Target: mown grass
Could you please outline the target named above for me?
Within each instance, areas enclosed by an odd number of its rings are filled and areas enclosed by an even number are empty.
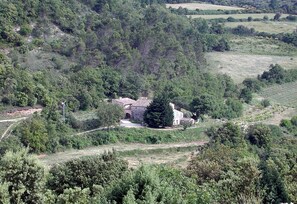
[[[237,7],[233,6],[226,6],[210,4],[202,3],[183,3],[179,4],[166,4],[166,7],[169,8],[169,7],[177,9],[180,7],[183,8],[187,8],[189,10],[197,10],[195,9],[204,10],[243,10],[244,8]]]
[[[255,78],[260,74],[269,69],[270,64],[277,64],[281,65],[284,69],[297,69],[297,47],[281,42],[275,39],[259,37],[247,37],[231,35],[230,34],[229,39],[231,50],[230,52],[216,52],[206,53],[206,57],[207,61],[206,67],[207,71],[210,71],[214,73],[219,73],[226,74],[232,77],[236,83],[241,83],[244,79],[249,78]]]
[[[266,16],[270,19],[273,19],[275,15],[275,13],[260,13],[252,14],[246,13],[248,14],[228,14],[210,15],[188,15],[188,17],[195,18],[202,18],[207,20],[216,19],[226,19],[230,17],[234,18],[235,19],[248,19],[246,18],[251,17],[255,19],[263,19],[264,16]],[[282,14],[281,18],[285,18],[289,15],[287,14]]]
[[[287,83],[280,85],[274,85],[270,87],[266,88],[261,91],[259,95],[273,102],[280,104],[284,106],[290,107],[297,108],[297,82],[293,82],[291,83]]]
[[[287,69],[291,69],[296,68],[297,61],[297,57],[283,56],[261,55],[248,54],[244,54],[237,52],[224,52],[226,53],[218,52],[206,53],[207,64],[206,68],[210,71],[217,73],[226,74],[230,76],[237,83],[241,83],[244,79],[249,78],[256,78],[260,74],[269,69],[271,64],[278,64]]]
[[[271,21],[252,21],[248,22],[227,22],[225,23],[226,27],[234,28],[240,25],[242,25],[249,28],[253,28],[257,31],[261,32],[265,32],[274,34],[281,33],[292,33],[296,30],[297,26],[297,22],[289,22]]]

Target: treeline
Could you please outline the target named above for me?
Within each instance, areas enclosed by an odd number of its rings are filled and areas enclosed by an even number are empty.
[[[263,32],[258,32],[253,28],[248,28],[242,25],[236,26],[238,27],[227,29],[232,33],[237,35],[248,36],[257,36],[273,38],[277,39],[286,43],[291,44],[295,46],[297,46],[297,31],[295,31],[292,33],[284,33],[274,34]]]
[[[165,166],[143,166],[132,169],[128,169],[128,163],[119,158],[116,153],[107,153],[101,156],[88,157],[77,159],[54,165],[50,168],[49,172],[34,158],[25,151],[8,152],[0,158],[0,202],[5,203],[15,203],[19,201],[27,203],[35,202],[46,203],[141,203],[145,202],[156,203],[282,203],[297,202],[296,191],[296,154],[296,138],[284,136],[280,127],[259,124],[251,126],[244,132],[239,126],[227,123],[220,127],[209,129],[206,134],[211,138],[209,144],[199,149],[200,153],[192,157],[186,169],[180,170]]]

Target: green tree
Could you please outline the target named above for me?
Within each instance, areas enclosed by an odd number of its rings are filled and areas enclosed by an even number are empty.
[[[118,124],[121,118],[123,118],[124,114],[124,112],[123,108],[118,105],[114,104],[104,103],[106,102],[100,102],[97,108],[97,115],[100,126],[105,126],[109,128],[114,125]]]
[[[44,119],[40,116],[36,114],[32,118],[23,122],[17,127],[15,131],[16,135],[20,138],[20,140],[25,147],[29,147],[30,151],[35,153],[42,152],[46,151],[46,145],[48,141],[48,136],[46,127]]]
[[[8,187],[10,199],[10,203],[42,203],[45,180],[45,176],[44,167],[38,163],[37,159],[32,156],[28,155],[27,149],[22,151],[14,153],[8,152],[1,158],[0,163],[0,181],[5,182]]]
[[[225,144],[226,145],[233,146],[237,146],[241,144],[243,144],[244,140],[243,134],[239,126],[230,122],[228,122],[218,129],[212,128],[207,131],[207,135],[211,138],[211,143]]]
[[[212,114],[217,112],[220,108],[219,100],[215,96],[205,93],[206,94],[202,94],[198,97],[193,99],[193,100],[190,105],[190,108],[192,112],[196,113],[197,116],[208,114],[212,115]]]
[[[157,128],[161,127],[172,126],[174,117],[173,114],[173,108],[170,106],[169,101],[166,95],[160,95],[155,98],[147,108],[144,114],[144,122],[150,127]]]
[[[265,189],[265,194],[264,196],[263,203],[285,203],[289,202],[289,199],[287,190],[285,189],[284,182],[276,165],[273,161],[274,160],[268,159],[270,160],[263,161],[261,162],[260,167],[262,174],[261,183],[260,183],[262,188]]]
[[[262,124],[258,124],[250,127],[249,128],[246,138],[247,136],[248,141],[250,141],[250,143],[259,147],[259,148],[263,147],[265,148],[270,147],[271,135],[272,135],[271,130],[268,126]]]
[[[72,189],[77,187],[83,189],[90,188],[90,196],[96,192],[97,186],[106,186],[112,181],[122,177],[124,172],[128,170],[128,166],[126,161],[119,159],[115,153],[110,153],[110,152],[100,156],[86,157],[84,158],[72,160],[59,165],[55,165],[50,171],[50,175],[47,184],[48,188],[52,190],[59,195],[65,193],[65,190],[70,192],[73,190],[66,190],[68,189]]]

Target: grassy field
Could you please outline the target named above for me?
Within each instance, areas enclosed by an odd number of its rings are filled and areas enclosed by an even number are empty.
[[[292,107],[297,108],[297,82],[292,82],[294,83],[288,83],[280,85],[276,85],[266,88],[265,89],[261,91],[260,96],[263,96],[261,97],[266,98],[273,102],[280,104],[284,106]]]
[[[297,57],[297,47],[294,46],[274,39],[269,38],[257,37],[250,37],[236,36],[232,36],[229,40],[231,49],[231,51],[239,53],[248,54],[264,55],[285,56]]]
[[[229,6],[216,5],[203,3],[183,3],[179,4],[166,4],[166,7],[169,8],[169,7],[177,9],[180,7],[183,8],[187,8],[189,10],[197,10],[195,9],[204,10],[243,10],[244,8]]]
[[[80,150],[70,150],[53,154],[47,155],[39,155],[38,157],[42,162],[48,166],[51,166],[55,164],[86,156],[100,155],[108,151],[117,151],[124,158],[132,160],[138,163],[142,161],[154,160],[153,158],[159,155],[158,158],[163,157],[162,161],[166,161],[166,163],[171,161],[175,161],[181,157],[169,157],[168,155],[169,153],[174,154],[174,152],[180,152],[184,155],[190,156],[190,152],[196,147],[206,144],[202,141],[195,141],[193,142],[172,143],[164,144],[141,144],[137,143],[131,144],[126,144],[120,143],[109,145],[103,145],[101,146],[88,148]],[[157,158],[158,162],[155,159],[155,163],[163,163],[159,160],[162,160]],[[134,164],[130,164],[131,166],[135,166]],[[147,153],[149,155],[143,155]],[[169,158],[163,158],[167,156]],[[143,157],[143,159],[140,158]]]
[[[207,65],[207,69],[216,73],[220,73],[229,75],[237,83],[241,83],[244,79],[249,78],[254,78],[268,69],[271,64],[279,64],[285,68],[290,69],[297,68],[297,57],[283,56],[259,55],[248,54],[244,54],[236,52],[224,52],[226,53],[218,52],[212,52],[210,53],[206,53]]]
[[[275,13],[262,13],[258,14],[259,13],[255,14],[229,14],[211,15],[188,15],[188,17],[195,18],[203,18],[208,20],[213,19],[220,19],[218,18],[227,19],[228,17],[232,17],[236,19],[247,19],[248,17],[257,18],[263,19],[264,16],[268,16],[269,19],[273,19],[273,18],[275,15]],[[282,14],[282,16],[280,17],[284,18],[288,16],[287,14]]]
[[[196,152],[197,151],[197,147],[195,144],[194,146],[178,147],[163,148],[146,150],[138,149],[130,151],[119,152],[120,157],[129,162],[129,166],[133,168],[138,166],[142,164],[164,164],[171,165],[177,167],[183,168],[187,166],[188,162],[191,157],[192,153]]]
[[[253,28],[257,31],[261,32],[274,33],[272,34],[283,33],[291,33],[297,29],[297,22],[288,22],[270,21],[252,21],[250,22],[229,22],[225,23],[226,27],[234,28],[240,25],[242,25],[249,28]]]
[[[73,114],[76,119],[79,120],[85,120],[97,118],[97,115],[96,110],[93,110],[89,111],[82,111],[76,112]]]

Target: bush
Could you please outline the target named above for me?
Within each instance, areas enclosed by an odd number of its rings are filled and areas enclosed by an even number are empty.
[[[271,105],[269,100],[267,99],[265,99],[261,101],[261,105],[266,108],[267,107]]]

